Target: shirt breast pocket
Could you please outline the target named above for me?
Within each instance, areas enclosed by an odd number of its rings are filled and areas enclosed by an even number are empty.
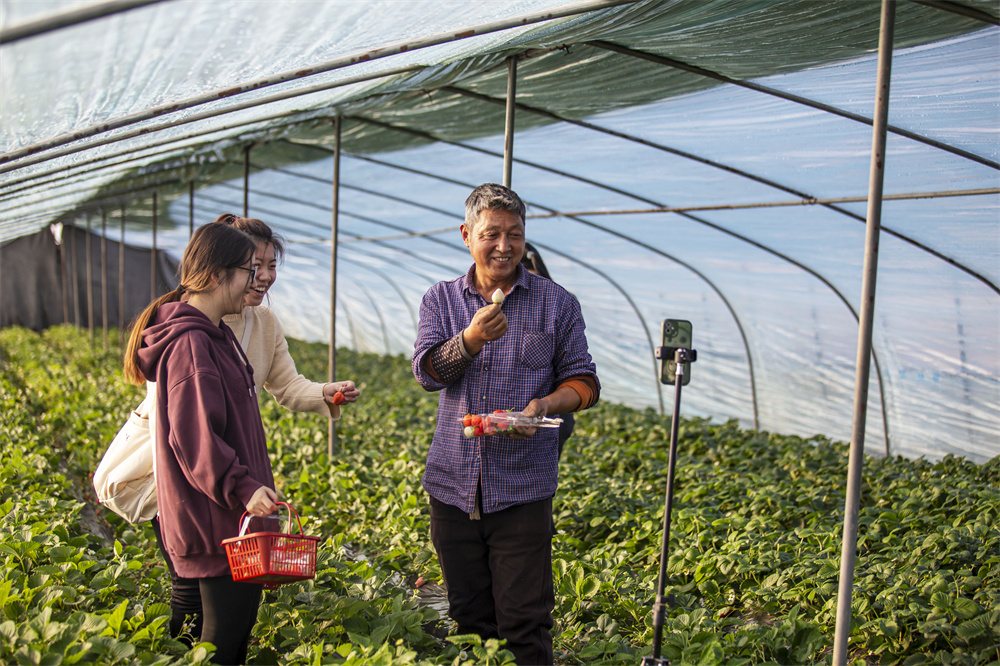
[[[521,363],[532,369],[541,369],[551,367],[555,344],[554,336],[543,332],[523,333],[521,344]]]

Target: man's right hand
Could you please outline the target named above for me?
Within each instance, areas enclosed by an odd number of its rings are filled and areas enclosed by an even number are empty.
[[[500,339],[508,331],[508,324],[507,319],[500,305],[493,304],[482,307],[478,310],[470,323],[463,332],[463,342],[469,354],[474,356],[478,354],[486,343]]]

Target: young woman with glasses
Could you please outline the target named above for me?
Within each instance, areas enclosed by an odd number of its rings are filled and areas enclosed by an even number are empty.
[[[275,511],[276,493],[250,364],[223,317],[242,311],[244,301],[253,289],[255,243],[249,236],[227,225],[207,225],[195,231],[182,258],[180,286],[148,305],[133,323],[124,359],[124,376],[133,383],[154,382],[152,393],[155,471],[158,503],[158,534],[173,571],[198,585],[203,621],[198,637],[217,646],[213,661],[219,664],[244,663],[262,592],[261,585],[234,582],[222,541],[238,535],[238,523],[244,511],[256,516],[267,516]]]

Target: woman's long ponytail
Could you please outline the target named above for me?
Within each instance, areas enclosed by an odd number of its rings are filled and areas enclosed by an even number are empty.
[[[135,385],[141,385],[147,380],[139,368],[138,361],[138,353],[142,343],[142,335],[144,330],[153,320],[159,307],[166,303],[179,301],[183,292],[182,286],[177,288],[158,298],[148,305],[132,322],[128,341],[125,349],[123,373],[126,380]]]

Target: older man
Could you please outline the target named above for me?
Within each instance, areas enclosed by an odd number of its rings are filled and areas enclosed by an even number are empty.
[[[423,298],[412,366],[415,377],[426,390],[440,392],[436,431],[429,450],[423,484],[430,497],[432,538],[448,590],[449,613],[461,632],[503,638],[520,665],[553,663],[551,629],[554,600],[551,560],[551,506],[557,485],[558,431],[554,428],[529,428],[511,434],[464,438],[462,416],[512,408],[533,417],[574,412],[592,406],[598,400],[600,386],[584,332],[585,326],[578,302],[560,286],[520,267],[525,243],[525,205],[513,191],[494,183],[477,187],[467,199],[465,221],[459,229],[475,263],[464,276],[434,285]],[[506,296],[502,304],[495,304],[491,296],[499,289]]]

